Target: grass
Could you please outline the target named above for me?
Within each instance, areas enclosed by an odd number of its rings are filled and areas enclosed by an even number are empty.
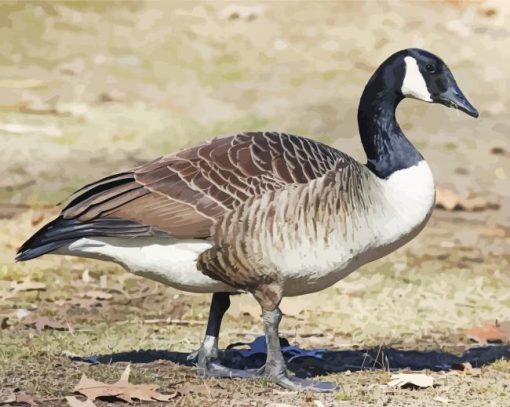
[[[510,361],[502,359],[500,359],[493,363],[491,366],[495,371],[498,371],[504,373],[510,373]]]
[[[509,49],[509,37],[492,34],[506,29],[507,8],[497,6],[494,18],[485,17],[482,4],[402,2],[390,8],[356,2],[326,2],[319,6],[290,7],[284,3],[262,3],[262,11],[253,18],[223,18],[226,3],[178,2],[41,2],[2,2],[0,32],[7,40],[0,44],[0,123],[29,127],[19,134],[1,129],[0,244],[0,393],[17,388],[35,396],[43,405],[62,406],[83,373],[98,380],[116,382],[126,363],[91,365],[71,361],[67,354],[89,355],[153,349],[189,352],[199,347],[204,325],[184,325],[187,320],[206,322],[209,297],[185,294],[129,275],[111,264],[50,256],[29,263],[13,264],[15,248],[56,212],[51,207],[81,185],[214,136],[246,130],[284,130],[326,141],[359,158],[363,157],[357,133],[355,111],[360,92],[376,65],[391,53],[416,42],[446,58],[466,94],[482,108],[483,120],[474,123],[436,106],[405,102],[397,114],[403,128],[428,159],[438,184],[454,185],[461,192],[472,192],[501,203],[501,210],[467,214],[436,212],[424,232],[410,244],[385,259],[361,269],[327,291],[283,301],[282,334],[303,348],[354,349],[391,346],[401,349],[461,352],[471,345],[463,331],[484,321],[509,320],[508,200],[504,195],[509,167],[505,155],[495,156],[489,151],[507,144],[508,118],[498,106],[507,106],[510,99],[503,85],[488,92],[478,83],[505,83],[506,73],[493,58]],[[326,406],[377,405],[406,406],[463,405],[509,405],[510,368],[503,359],[483,368],[481,377],[457,372],[433,373],[438,387],[417,391],[387,388],[389,373],[382,370],[336,374],[325,377],[343,386],[333,395],[296,394],[284,392],[265,380],[199,380],[193,369],[165,361],[133,364],[132,382],[159,383],[163,392],[181,391],[175,402],[178,406],[283,404],[307,406],[320,399]],[[237,296],[225,319],[219,346],[250,341],[262,333],[258,309],[248,296]],[[70,323],[74,331],[37,330],[15,317],[16,309]],[[11,282],[30,280],[47,284],[45,292],[20,292],[6,299]],[[94,303],[80,296],[91,290],[107,291],[113,298]],[[58,114],[25,111],[27,103],[56,108]],[[183,325],[147,323],[147,319],[182,319]],[[471,30],[468,43],[454,31],[458,25]],[[121,95],[114,103],[101,101],[111,91]],[[464,44],[452,54],[452,42]],[[368,6],[372,20],[366,21]],[[190,385],[202,386],[188,392]]]
[[[70,361],[68,354],[84,356],[154,349],[189,353],[199,346],[204,325],[186,325],[186,321],[206,321],[209,296],[183,293],[131,275],[107,263],[53,256],[27,263],[13,264],[7,261],[14,253],[14,242],[29,234],[34,219],[41,221],[41,214],[49,218],[50,214],[43,210],[23,212],[11,219],[0,220],[0,226],[7,232],[1,239],[4,265],[0,269],[0,294],[7,292],[10,282],[31,280],[48,284],[45,291],[19,292],[13,297],[0,301],[0,315],[8,316],[7,327],[1,331],[0,362],[0,383],[3,388],[19,388],[41,400],[49,400],[56,405],[64,405],[63,396],[69,395],[83,373],[95,379],[114,383],[119,377],[126,363],[91,365]],[[284,300],[282,307],[286,315],[282,322],[282,334],[301,347],[351,349],[384,346],[415,350],[440,349],[451,352],[461,352],[471,345],[463,331],[485,320],[505,319],[510,300],[507,291],[509,277],[501,272],[509,258],[505,255],[496,257],[490,255],[491,247],[503,238],[483,235],[485,225],[471,221],[469,228],[480,235],[474,247],[456,240],[456,252],[440,249],[441,235],[450,235],[458,226],[459,216],[437,212],[423,235],[404,249],[351,275],[336,286],[314,295]],[[413,391],[387,388],[390,373],[383,370],[330,375],[324,378],[342,384],[340,391],[331,395],[309,396],[330,405],[355,403],[359,405],[433,405],[435,398],[446,397],[451,405],[464,405],[476,402],[485,405],[506,400],[505,390],[510,381],[509,361],[498,361],[483,369],[480,377],[454,373],[431,373],[439,384],[438,388]],[[268,399],[295,405],[307,405],[305,395],[283,392],[265,379],[247,381],[231,380],[203,380],[196,377],[194,369],[165,361],[133,364],[132,382],[158,383],[162,392],[182,391],[178,405],[228,405],[232,402],[265,404]],[[249,342],[262,333],[257,306],[246,296],[236,296],[225,319],[220,342],[222,348],[233,342]],[[13,315],[18,308],[25,308],[35,316],[44,316],[69,323],[74,331],[37,330],[26,326]],[[101,306],[94,306],[81,296],[92,289],[112,293],[112,299],[97,301]],[[182,386],[205,384],[211,392],[186,393]],[[182,325],[147,323],[152,320],[170,318],[184,321]],[[467,260],[482,257],[484,262]]]

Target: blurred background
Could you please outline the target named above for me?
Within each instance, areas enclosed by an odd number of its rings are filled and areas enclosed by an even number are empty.
[[[466,96],[481,112],[478,120],[442,106],[407,100],[398,108],[398,120],[407,135],[427,159],[439,188],[438,207],[425,231],[405,248],[359,271],[325,292],[284,302],[287,332],[302,346],[341,347],[387,345],[419,349],[469,346],[465,330],[490,321],[510,319],[510,248],[510,74],[510,1],[428,1],[403,2],[385,1],[264,2],[86,1],[61,2],[21,1],[0,3],[0,274],[0,311],[3,357],[11,375],[22,377],[20,360],[31,355],[36,366],[52,362],[35,357],[42,348],[55,357],[63,349],[84,353],[127,350],[142,347],[189,351],[198,346],[203,327],[165,324],[156,328],[147,319],[206,320],[209,296],[191,296],[127,274],[112,264],[52,256],[24,264],[13,264],[15,249],[56,212],[55,205],[84,184],[123,169],[127,169],[208,138],[250,130],[282,130],[326,142],[365,162],[356,123],[357,104],[365,84],[381,61],[402,48],[419,47],[437,54],[449,65]],[[227,320],[221,345],[260,334],[257,306],[247,298],[237,297]],[[74,334],[35,329],[25,321],[44,316],[76,326]],[[33,389],[33,379],[26,377],[21,382]],[[86,296],[89,290],[105,294]],[[18,288],[28,281],[28,289]],[[29,336],[32,346],[25,348]]]

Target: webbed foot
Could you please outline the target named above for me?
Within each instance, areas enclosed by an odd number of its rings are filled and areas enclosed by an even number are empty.
[[[308,379],[300,378],[286,374],[282,375],[279,375],[275,377],[269,377],[273,382],[289,390],[296,391],[306,391],[319,392],[323,393],[336,391],[337,387],[336,384],[331,382],[326,382],[316,381]]]
[[[202,377],[214,377],[237,378],[250,378],[258,376],[258,370],[252,370],[234,369],[221,365],[218,360],[218,356],[217,337],[207,336],[206,337],[200,349],[188,355],[187,359],[196,363],[198,375]]]

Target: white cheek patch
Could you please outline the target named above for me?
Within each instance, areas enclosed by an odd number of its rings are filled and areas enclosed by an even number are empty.
[[[406,68],[404,80],[402,86],[401,91],[404,96],[411,97],[428,102],[432,102],[430,94],[427,88],[425,80],[418,67],[416,59],[412,57],[408,56],[404,58],[406,64]]]

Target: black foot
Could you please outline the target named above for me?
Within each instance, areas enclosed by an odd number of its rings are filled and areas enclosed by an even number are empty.
[[[305,391],[320,392],[324,393],[329,392],[333,392],[337,387],[335,383],[329,382],[323,382],[315,381],[308,379],[299,378],[294,376],[283,375],[269,377],[273,382],[289,390],[296,391]]]
[[[218,355],[219,353],[217,345],[217,337],[206,336],[199,350],[190,354],[187,358],[190,361],[194,362],[197,366],[197,371],[199,376],[204,377],[242,378],[251,378],[257,376],[258,370],[250,370],[234,369],[226,367],[220,364],[218,360]]]

